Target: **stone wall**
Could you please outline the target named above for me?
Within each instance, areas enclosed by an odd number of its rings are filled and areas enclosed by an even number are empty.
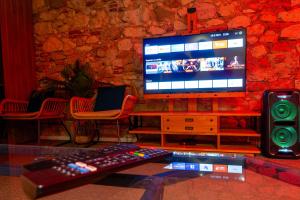
[[[36,55],[36,70],[38,80],[47,75],[60,80],[59,72],[66,64],[78,59],[90,62],[94,70],[97,79],[105,82],[134,84],[138,90],[141,98],[143,89],[141,56],[142,48],[142,38],[158,36],[176,35],[186,31],[186,10],[190,7],[196,7],[199,21],[199,30],[212,29],[219,26],[231,28],[242,27],[247,27],[247,97],[243,99],[228,99],[222,100],[222,109],[228,110],[246,108],[244,109],[259,110],[262,92],[269,88],[290,88],[299,87],[300,75],[299,68],[300,40],[300,0],[294,0],[200,0],[56,0],[33,0],[34,18],[34,31]],[[162,100],[145,102],[141,100],[137,110],[166,109],[166,102]],[[205,102],[201,106],[205,108],[210,105]]]

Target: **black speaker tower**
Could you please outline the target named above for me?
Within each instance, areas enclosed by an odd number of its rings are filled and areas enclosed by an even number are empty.
[[[300,98],[300,91],[293,89],[289,89],[285,90],[269,90],[265,91],[263,95],[262,114],[262,143],[261,145],[263,154],[269,157],[280,158],[300,158],[300,124],[299,122],[300,118],[299,114]]]

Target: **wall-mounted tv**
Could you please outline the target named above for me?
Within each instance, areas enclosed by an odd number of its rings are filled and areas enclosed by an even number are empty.
[[[154,38],[145,38],[143,42],[144,96],[152,98],[158,97],[177,98],[187,98],[229,96],[233,96],[243,96],[246,88],[246,29],[235,29],[233,30],[220,31],[190,35],[174,36]]]

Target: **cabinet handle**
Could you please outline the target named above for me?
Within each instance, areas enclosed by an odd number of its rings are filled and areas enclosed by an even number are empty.
[[[215,120],[211,119],[210,118],[210,122],[213,122]]]
[[[192,118],[185,118],[185,122],[193,122],[195,120]]]
[[[213,131],[213,128],[210,128],[210,131]]]
[[[168,127],[165,129],[169,130],[171,128]]]
[[[165,120],[168,122],[171,120],[168,118]]]
[[[190,126],[185,126],[185,130],[193,130],[195,128]]]

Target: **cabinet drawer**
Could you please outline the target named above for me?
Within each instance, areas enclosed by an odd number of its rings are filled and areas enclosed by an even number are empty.
[[[215,116],[163,116],[162,121],[162,131],[167,132],[173,132],[194,133],[198,133],[196,132],[203,133],[216,133],[217,131],[217,117]]]

